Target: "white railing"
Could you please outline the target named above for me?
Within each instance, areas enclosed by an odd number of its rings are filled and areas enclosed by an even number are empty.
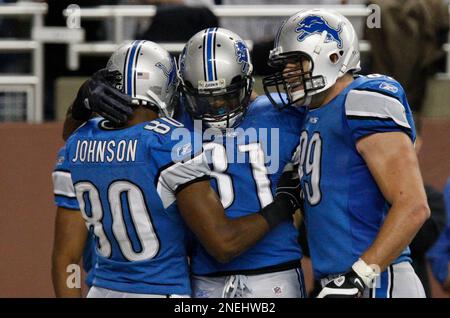
[[[43,91],[44,75],[43,44],[39,41],[16,39],[4,39],[0,41],[0,52],[30,52],[32,56],[31,70],[31,74],[27,75],[5,74],[0,74],[0,91],[5,92],[14,92],[23,91],[27,93],[26,117],[28,122],[41,122],[43,118]],[[0,5],[0,17],[10,16],[25,17],[30,18],[32,22],[31,24],[32,28],[38,28],[44,26],[44,17],[48,9],[47,4],[43,3],[20,3],[12,4]]]
[[[80,55],[110,55],[124,39],[124,18],[152,18],[156,13],[156,6],[128,6],[120,5],[116,6],[101,6],[93,8],[81,8],[78,13],[81,19],[98,20],[112,19],[113,23],[113,42],[105,42],[73,43],[68,46],[68,65],[69,69],[75,70],[79,68]],[[211,11],[219,18],[226,17],[244,18],[249,17],[288,17],[301,9],[316,8],[318,6],[310,5],[300,5],[296,6],[280,5],[270,5],[266,6],[250,5],[219,5],[210,7]],[[365,17],[372,13],[370,9],[363,5],[347,5],[345,6],[321,6],[321,7],[335,10],[348,17]],[[185,43],[163,43],[162,45],[169,51],[173,53],[179,53],[182,49]],[[364,51],[370,49],[368,43],[363,42],[360,49]],[[64,14],[67,18],[73,11],[64,10]],[[246,40],[251,49],[253,43]]]
[[[113,42],[107,42],[75,43],[69,45],[68,54],[69,54],[68,65],[70,69],[75,70],[79,68],[79,63],[80,55],[108,55],[112,53],[119,43],[125,40],[124,35],[124,19],[133,17],[138,18],[146,17],[151,19],[156,13],[156,6],[128,6],[121,5],[117,6],[101,6],[93,8],[80,8],[79,15],[81,19],[92,19],[96,20],[107,19],[112,19],[113,23]],[[318,8],[314,5],[269,5],[265,6],[251,5],[220,5],[209,7],[218,18],[227,17],[245,18],[252,17],[287,17],[302,9]],[[362,18],[366,17],[372,13],[371,9],[363,5],[327,5],[319,7],[335,10],[348,17],[358,18]],[[174,53],[178,53],[183,47],[183,43],[165,43],[163,46],[168,50]],[[450,77],[450,44],[445,44],[444,49],[447,53],[447,68],[445,76]],[[370,51],[370,44],[366,41],[360,41],[360,51],[365,52]],[[66,10],[63,14],[67,17],[70,13]]]
[[[44,71],[43,48],[43,39],[36,38],[35,40],[11,39],[0,39],[0,52],[30,52],[32,56],[32,70],[30,74],[23,75],[11,74],[0,74],[0,92],[13,92],[22,91],[27,92],[27,101],[26,117],[28,122],[41,122],[43,118],[43,95]],[[125,18],[152,18],[156,13],[156,6],[101,6],[93,8],[81,8],[78,13],[81,20],[113,20],[113,39],[108,42],[86,42],[77,38],[72,42],[68,41],[68,67],[76,70],[79,66],[80,55],[110,55],[124,39]],[[286,17],[304,8],[312,8],[317,6],[300,5],[296,6],[278,5],[262,6],[237,5],[233,6],[211,6],[210,8],[215,15],[220,18],[225,17],[243,18],[254,17]],[[0,17],[8,16],[25,17],[31,19],[32,30],[37,30],[44,27],[43,19],[48,9],[47,4],[43,3],[26,3],[0,5]],[[348,17],[364,18],[373,12],[364,5],[346,5],[344,6],[321,6],[321,7],[335,10]],[[446,43],[443,48],[447,53],[447,72],[439,75],[450,79],[450,43]],[[164,47],[173,53],[180,52],[185,43],[164,43]],[[368,42],[361,41],[360,50],[364,52],[371,50]],[[70,16],[70,11],[66,10],[63,12],[66,17]]]

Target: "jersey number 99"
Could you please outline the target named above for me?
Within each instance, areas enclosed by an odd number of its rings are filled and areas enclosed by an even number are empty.
[[[320,201],[322,196],[320,186],[321,167],[322,145],[322,139],[319,132],[314,133],[308,141],[308,132],[303,131],[300,138],[300,152],[299,177],[302,184],[303,191],[306,201],[312,206],[317,205]]]

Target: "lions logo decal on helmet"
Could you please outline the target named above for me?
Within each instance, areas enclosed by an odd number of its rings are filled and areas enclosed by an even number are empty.
[[[167,93],[168,92],[170,87],[175,84],[176,80],[176,68],[174,60],[171,60],[171,67],[170,72],[165,65],[160,62],[159,62],[154,65],[163,71],[165,77],[168,78],[168,85],[166,89]]]
[[[243,41],[239,40],[238,39],[235,43],[235,50],[237,57],[237,62],[242,65],[242,71],[243,73],[247,73],[249,68],[249,57],[248,49],[246,45]]]
[[[296,28],[296,32],[299,33],[297,40],[302,41],[309,36],[313,34],[322,34],[323,31],[327,31],[325,42],[329,42],[334,41],[338,43],[338,47],[342,49],[342,40],[340,35],[342,28],[340,24],[337,30],[333,28],[329,25],[325,19],[319,16],[307,16],[298,23],[298,27]]]

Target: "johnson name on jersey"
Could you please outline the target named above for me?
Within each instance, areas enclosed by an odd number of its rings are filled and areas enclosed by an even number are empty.
[[[90,231],[95,235],[96,247],[96,262],[92,285],[123,292],[167,295],[172,294],[191,295],[186,249],[186,230],[176,206],[175,195],[183,186],[199,178],[209,178],[209,169],[201,149],[196,149],[190,141],[181,142],[172,138],[172,130],[184,127],[173,119],[163,118],[122,129],[110,129],[102,118],[91,120],[77,130],[69,139],[65,147],[60,151],[53,175],[56,205],[71,209],[80,209]]]

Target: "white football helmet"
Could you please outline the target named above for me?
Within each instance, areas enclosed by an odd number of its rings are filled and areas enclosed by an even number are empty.
[[[107,68],[110,72],[113,86],[133,98],[133,104],[151,107],[156,107],[160,116],[173,116],[174,104],[177,98],[176,94],[177,88],[176,64],[174,58],[164,49],[159,45],[150,41],[136,40],[125,42],[119,46],[111,56],[107,64]]]
[[[274,49],[270,51],[269,62],[271,66],[276,67],[279,71],[263,79],[264,91],[274,105],[279,107],[269,93],[276,91],[281,99],[281,107],[293,105],[308,105],[311,101],[311,96],[324,91],[334,85],[338,79],[348,72],[360,70],[360,57],[358,39],[355,31],[349,20],[339,13],[330,10],[321,9],[303,10],[284,21],[275,38]],[[286,64],[297,65],[297,67],[285,70]],[[280,94],[285,93],[285,97]]]
[[[252,73],[253,69],[248,48],[245,42],[235,33],[222,28],[208,28],[197,33],[188,41],[179,58],[179,78],[185,106],[192,118],[202,120],[207,126],[222,129],[236,126],[244,116],[248,106],[253,84]]]

